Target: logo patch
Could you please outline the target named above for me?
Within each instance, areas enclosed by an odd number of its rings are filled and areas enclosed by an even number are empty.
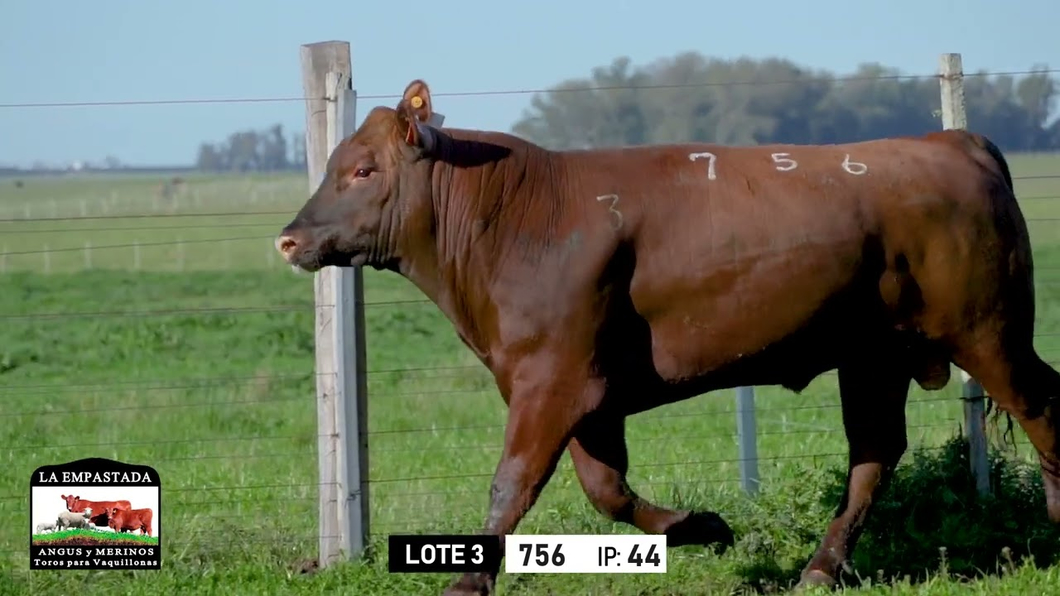
[[[30,480],[30,569],[87,569],[96,570],[159,569],[161,565],[161,486],[157,471],[153,467],[100,458],[88,458],[61,464],[43,466],[34,471]]]

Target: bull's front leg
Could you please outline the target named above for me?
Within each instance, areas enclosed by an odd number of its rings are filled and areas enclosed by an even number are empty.
[[[558,375],[551,377],[542,369],[541,374],[517,383],[512,387],[503,451],[491,485],[490,506],[483,533],[499,536],[503,559],[505,536],[514,532],[519,522],[533,505],[550,478],[578,420],[584,415],[585,409],[597,403],[602,392],[602,383],[591,381],[580,375]],[[488,595],[492,593],[500,567],[500,558],[497,567],[484,572],[466,574],[456,579],[444,592],[444,596],[473,595]]]

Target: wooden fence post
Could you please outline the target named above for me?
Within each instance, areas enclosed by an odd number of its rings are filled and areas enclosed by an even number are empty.
[[[360,555],[366,550],[369,534],[369,487],[367,409],[367,381],[365,323],[362,267],[332,268],[332,290],[335,302],[331,337],[336,365],[336,417],[337,439],[340,445],[336,487],[339,497],[339,522],[343,538],[341,547],[349,557]],[[352,76],[330,71],[325,79],[328,96],[328,146],[333,149],[346,137],[356,131],[356,96],[352,86]]]
[[[362,271],[360,267],[326,267],[315,274],[316,332],[316,362],[320,496],[319,505],[320,567],[363,553],[367,545],[369,526],[367,437],[367,408]],[[301,51],[304,95],[306,99],[306,151],[310,193],[315,191],[323,178],[327,160],[334,147],[355,128],[355,96],[352,90],[352,72],[349,42],[332,41],[303,45]]]
[[[758,467],[756,427],[755,395],[754,387],[748,386],[736,387],[737,438],[738,442],[739,465],[742,489],[751,494],[757,494],[760,482]]]
[[[969,445],[969,463],[979,494],[988,494],[990,490],[989,466],[985,428],[985,395],[983,387],[965,372],[961,370],[962,386],[962,397],[964,413],[964,433]],[[940,76],[942,125],[944,129],[967,129],[967,121],[963,83],[963,70],[961,53],[947,53],[940,56],[939,69]]]

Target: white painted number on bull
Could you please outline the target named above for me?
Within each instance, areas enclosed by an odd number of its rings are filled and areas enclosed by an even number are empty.
[[[613,214],[614,218],[612,224],[612,228],[616,231],[620,229],[623,223],[623,215],[617,208],[617,204],[619,200],[619,196],[616,194],[608,194],[596,197],[597,202],[608,200],[611,202],[608,207],[608,211]]]
[[[772,159],[777,165],[775,170],[782,171],[788,171],[796,169],[798,165],[796,161],[790,158],[790,153],[782,152],[780,153],[774,153],[771,155]]]
[[[846,154],[844,159],[841,165],[845,171],[853,175],[862,175],[868,172],[868,166],[862,163],[850,161],[850,155]]]
[[[698,159],[705,158],[708,160],[708,172],[707,176],[709,180],[716,180],[715,164],[717,159],[715,155],[709,152],[698,152],[689,154],[689,159],[694,162]]]

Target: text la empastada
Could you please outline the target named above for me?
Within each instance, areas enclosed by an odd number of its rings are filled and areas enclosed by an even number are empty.
[[[74,483],[116,483],[129,484],[152,483],[150,473],[142,472],[69,472],[64,471],[59,474],[53,472],[49,474],[39,472],[39,482],[48,484],[57,483],[69,484]]]

